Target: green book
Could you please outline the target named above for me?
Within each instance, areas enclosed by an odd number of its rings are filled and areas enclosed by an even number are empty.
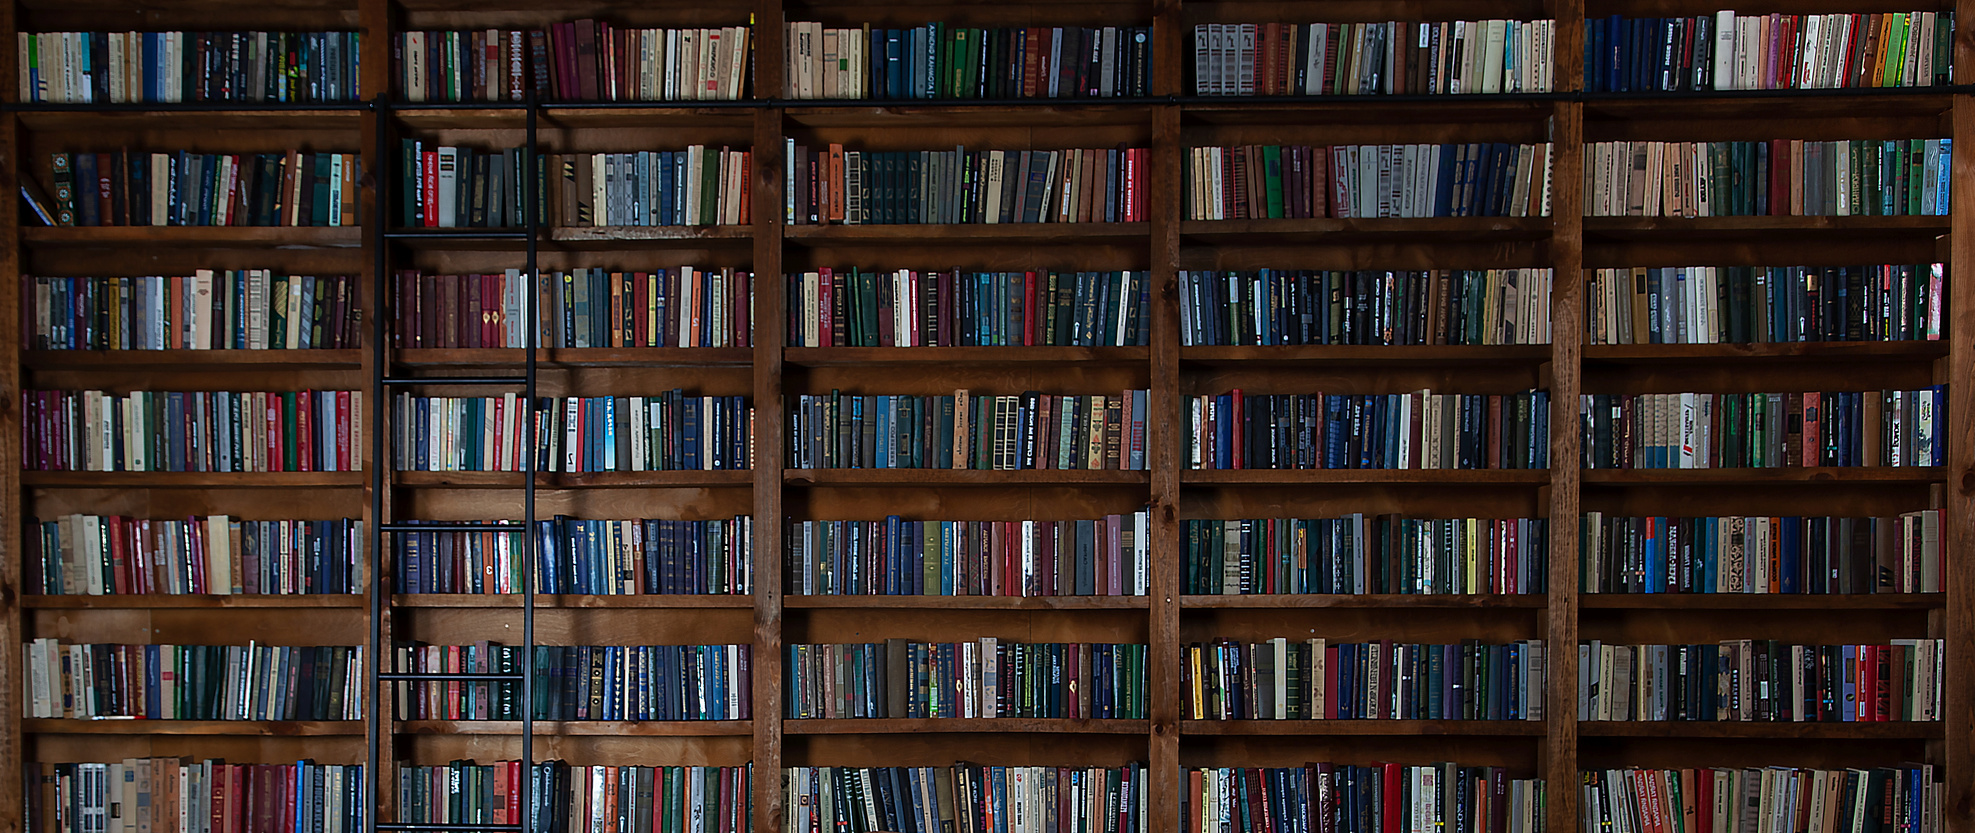
[[[282,456],[285,471],[300,471],[299,458],[297,395],[294,391],[280,393],[282,413],[284,450]]]
[[[1281,147],[1277,145],[1266,145],[1262,147],[1266,185],[1267,216],[1272,219],[1284,218],[1283,173],[1282,168]]]
[[[1910,216],[1917,216],[1924,213],[1922,184],[1926,181],[1925,159],[1926,153],[1924,139],[1908,140],[1906,159],[1907,178],[1905,190],[1907,205],[1905,213]]]
[[[701,177],[701,199],[700,214],[702,225],[721,225],[720,198],[723,185],[720,173],[723,154],[710,147],[702,154],[703,166],[699,173]]]
[[[1905,53],[1909,15],[1902,13],[1892,13],[1889,27],[1889,42],[1883,51],[1885,56],[1884,74],[1882,87],[1896,87],[1901,85],[1905,63]]]

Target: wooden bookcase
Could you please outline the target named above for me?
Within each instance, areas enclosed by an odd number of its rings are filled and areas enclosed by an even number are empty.
[[[544,230],[540,267],[730,265],[756,275],[754,348],[542,351],[542,392],[630,395],[672,388],[749,396],[757,411],[753,471],[540,476],[537,513],[592,517],[755,518],[753,597],[541,597],[536,621],[541,643],[753,642],[753,720],[707,723],[538,723],[535,756],[585,763],[754,764],[755,830],[781,830],[784,765],[1098,764],[1149,763],[1152,830],[1177,830],[1182,767],[1399,760],[1501,764],[1548,779],[1548,829],[1576,830],[1579,767],[1780,764],[1847,766],[1925,760],[1943,768],[1947,830],[1975,833],[1975,597],[1975,281],[1975,80],[1975,0],[1933,0],[1961,20],[1952,89],[1634,95],[1581,93],[1583,18],[1744,11],[1907,11],[1890,0],[1722,3],[1693,0],[1283,0],[951,3],[754,1],[752,8],[681,2],[622,8],[579,0],[492,4],[438,0],[126,3],[115,0],[25,0],[0,4],[0,41],[30,31],[246,28],[362,31],[364,105],[312,108],[20,105],[9,80],[0,138],[7,189],[70,146],[360,151],[366,168],[360,228],[24,228],[18,199],[0,200],[0,272],[36,275],[184,274],[197,266],[362,275],[365,319],[361,349],[283,352],[68,353],[24,351],[16,336],[0,340],[0,762],[102,760],[151,755],[357,764],[365,759],[365,724],[21,720],[23,640],[323,642],[520,640],[515,597],[390,596],[388,576],[372,575],[368,593],[346,597],[41,596],[24,593],[23,525],[67,512],[448,521],[520,516],[519,476],[398,472],[374,458],[357,474],[23,473],[22,389],[367,389],[382,375],[513,372],[523,361],[515,350],[389,350],[378,368],[372,287],[401,267],[451,273],[522,266],[518,240],[384,239],[398,196],[379,156],[398,135],[498,147],[519,144],[528,113],[520,107],[391,104],[391,33],[411,29],[530,27],[588,16],[641,27],[753,24],[751,99],[726,105],[537,105],[542,148],[596,152],[726,144],[753,149],[753,223],[740,227]],[[1767,636],[1808,642],[1927,636],[1948,639],[1947,714],[1935,724],[1578,724],[1575,662],[1550,662],[1545,722],[1181,721],[1179,645],[1220,636],[1263,638],[1304,633],[1338,639],[1545,639],[1562,661],[1580,638],[1660,642]],[[1949,592],[1930,596],[1618,596],[1579,594],[1576,521],[1583,509],[1630,514],[1892,514],[1931,506],[1946,510]],[[1318,517],[1351,512],[1553,518],[1547,596],[1222,597],[1181,595],[1180,524],[1187,518]],[[1180,348],[1177,270],[1266,268],[1554,268],[1553,344],[1533,347]],[[1579,471],[1579,393],[1904,388],[1944,383],[1952,394],[1947,469]],[[1152,510],[1151,595],[1095,598],[789,597],[782,590],[784,521],[898,515],[930,519],[1088,518],[1145,506]],[[1916,263],[1949,263],[1948,338],[1937,343],[1585,347],[1580,274],[1607,265]],[[1150,269],[1154,284],[1149,348],[785,348],[784,270],[849,265],[930,268]],[[1150,642],[1150,720],[782,720],[785,643],[949,638],[960,633],[1035,641]],[[1952,217],[1581,218],[1582,143],[1618,139],[1955,138]],[[878,148],[1151,146],[1149,223],[975,226],[786,226],[782,216],[783,138]],[[1182,398],[1239,387],[1262,392],[1502,392],[1544,386],[1552,401],[1549,471],[1187,471]],[[1153,97],[1135,100],[895,103],[778,101],[783,21],[1153,26]],[[784,470],[784,396],[825,391],[937,394],[964,387],[1001,392],[1151,390],[1147,472]],[[1551,218],[1182,221],[1183,149],[1197,144],[1485,141],[1555,142]],[[1197,22],[1556,18],[1557,94],[1236,100],[1193,98],[1184,63]],[[379,683],[365,711],[383,735],[377,819],[394,819],[392,763],[515,757],[515,724],[392,720]],[[22,779],[0,776],[0,831],[21,829]],[[0,293],[0,321],[22,322],[19,291]],[[0,50],[0,78],[17,78],[12,48]]]

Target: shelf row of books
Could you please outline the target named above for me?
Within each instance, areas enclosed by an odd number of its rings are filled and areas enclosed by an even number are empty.
[[[23,335],[28,349],[109,350],[212,349],[344,349],[357,347],[360,341],[359,279],[352,276],[290,276],[266,269],[224,270],[198,269],[192,275],[117,277],[31,277],[27,285],[31,329]]]
[[[1816,594],[1937,593],[1945,588],[1946,541],[1939,509],[1925,509],[1888,517],[1623,517],[1595,511],[1585,513],[1581,526],[1581,593],[1755,593]]]
[[[1180,271],[1180,335],[1183,346],[1548,344],[1551,269]],[[1587,341],[1596,344],[1672,344],[1940,340],[1946,283],[1944,263],[1822,267],[1643,267],[1598,269],[1585,281]],[[986,272],[850,269],[787,274],[790,346],[1143,346],[1151,338],[1149,273],[1065,271]],[[731,268],[680,267],[635,271],[589,268],[545,272],[534,282],[520,271],[440,276],[405,270],[394,275],[393,345],[403,348],[524,348],[524,298],[539,288],[542,347],[751,347],[754,276]],[[351,276],[287,276],[265,269],[199,270],[188,276],[31,277],[29,349],[103,350],[348,348],[358,346],[357,280]]]
[[[678,390],[656,396],[626,397],[542,397],[531,406],[514,393],[487,397],[425,397],[402,393],[393,400],[394,465],[405,471],[524,471],[531,426],[540,433],[534,451],[536,471],[563,472],[690,470],[739,470],[751,467],[754,411],[742,397],[689,396]]]
[[[1092,98],[1141,97],[1151,92],[1152,27],[1006,27],[978,28],[938,22],[903,28],[833,27],[817,22],[785,23],[785,78],[780,95],[788,99],[959,99]]]
[[[962,762],[949,767],[882,767],[806,766],[787,769],[783,774],[788,833],[873,833],[892,830],[901,833],[1033,831],[1037,833],[1077,833],[1100,829],[1108,833],[1147,833],[1153,828],[1147,816],[1148,799],[1153,787],[1145,764],[1132,763],[1119,767],[1073,767],[980,765]]]
[[[359,185],[365,178],[359,154],[299,150],[249,153],[149,152],[120,150],[102,152],[50,152],[47,193],[24,185],[23,193],[30,213],[45,226],[275,226],[354,227],[360,222]]]
[[[1782,138],[1759,141],[1673,142],[1661,141],[1603,142],[1586,145],[1584,165],[1584,207],[1586,216],[1712,217],[1731,216],[1948,216],[1951,204],[1951,139],[1809,141]]]
[[[401,823],[441,825],[496,824],[526,826],[554,833],[605,833],[635,830],[741,833],[751,830],[752,766],[695,766],[571,765],[561,761],[540,762],[525,768],[521,761],[501,761],[486,765],[460,759],[444,765],[401,764],[397,771],[397,803]],[[524,808],[523,795],[532,802]]]
[[[1184,593],[1204,595],[1363,594],[1543,594],[1546,584],[1550,526],[1547,518],[1461,518],[1427,519],[1357,513],[1335,518],[1269,518],[1181,521]]]
[[[1784,468],[1830,466],[1942,466],[1946,459],[1945,419],[1947,402],[1945,385],[1923,389],[1849,392],[1583,394],[1580,413],[1584,467],[1606,469]]]
[[[310,390],[266,392],[204,391],[179,392],[135,391],[126,394],[89,390],[76,391],[24,390],[25,468],[33,471],[320,472],[361,470],[365,453],[363,392]]]
[[[1098,825],[1126,833],[1145,831],[1146,770],[1139,763],[1116,768],[982,766],[964,763],[949,767],[792,767],[781,774],[791,833],[914,831],[1078,833]],[[1366,765],[1315,763],[1299,767],[1187,767],[1181,790],[1181,829],[1188,833],[1435,829],[1452,825],[1478,833],[1541,833],[1545,828],[1546,784],[1496,767],[1387,763]],[[1943,830],[1943,788],[1931,763],[1892,767],[1825,769],[1790,767],[1584,770],[1578,787],[1583,828],[1635,833],[1669,829],[1711,830],[1720,833],[1866,833],[1893,825],[1919,833]],[[258,764],[132,757],[115,763],[30,763],[26,829],[51,833],[130,833],[142,825],[161,828],[189,807],[182,833],[298,829],[297,818],[326,833],[356,833],[364,828],[362,765]],[[516,760],[485,765],[462,761],[442,766],[402,765],[396,789],[401,818],[427,823],[520,823],[530,816],[555,833],[606,833],[610,829],[750,831],[751,767],[536,764],[527,774]],[[534,804],[522,811],[523,778]]]
[[[1150,338],[1150,273],[1145,271],[1033,271],[985,272],[850,269],[824,268],[787,276],[790,347],[1042,346],[1145,346]]]
[[[1593,640],[1579,645],[1578,716],[1583,721],[1705,721],[1844,722],[1939,721],[1943,702],[1944,643],[1943,639],[1892,639],[1889,644],[1806,645],[1758,639],[1727,640],[1716,644],[1608,644]]]
[[[1797,830],[1813,833],[1866,833],[1887,829],[1906,829],[1922,833],[1939,833],[1946,828],[1942,804],[1944,785],[1937,781],[1936,765],[1915,763],[1889,767],[1830,769],[1794,767],[1653,769],[1641,768],[1585,770],[1581,774],[1579,807],[1584,828],[1630,833],[1672,829],[1709,830],[1727,833],[1780,833]]]
[[[737,225],[749,222],[751,199],[751,152],[693,144],[683,150],[579,154],[538,154],[535,162],[538,179],[536,221],[559,227]],[[526,156],[523,148],[489,150],[403,139],[400,222],[408,228],[521,228],[526,226]]]
[[[321,764],[308,760],[284,764],[243,764],[214,759],[194,761],[187,757],[156,757],[104,762],[24,763],[21,770],[27,782],[22,830],[38,833],[129,833],[170,830],[180,833],[363,833],[366,829],[366,775],[361,764]]]
[[[535,646],[532,666],[525,663],[524,647],[483,642],[468,645],[403,645],[393,649],[392,670],[405,673],[519,674],[528,667],[536,720],[674,721],[679,720],[747,720],[752,702],[750,644],[723,645]],[[485,681],[420,680],[393,686],[397,720],[518,720],[523,713],[519,684]]]
[[[366,527],[362,520],[247,520],[221,515],[174,520],[75,514],[33,524],[26,538],[34,592],[51,595],[235,595],[350,594],[362,586]]]
[[[1552,290],[1552,270],[1545,267],[1477,270],[1378,270],[1324,271],[1262,269],[1251,272],[1180,270],[1180,337],[1182,346],[1376,345],[1472,345],[1547,344],[1551,341],[1549,307]]]
[[[838,393],[790,396],[788,465],[792,468],[896,468],[1005,470],[1146,470],[1147,390],[1127,390],[1115,395],[1052,395],[1032,391],[1017,395],[975,394],[963,389],[950,396],[869,396]]]
[[[1945,285],[1944,263],[1830,267],[1693,266],[1598,269],[1585,281],[1587,344],[1678,344],[1941,340]]]
[[[1537,469],[1549,468],[1549,391],[1533,390],[1507,394],[1436,394],[1428,390],[1402,394],[1252,394],[1236,389],[1226,394],[1190,397],[1185,401],[1186,465],[1193,469]]]
[[[789,568],[785,589],[789,595],[998,596],[1142,596],[1148,592],[1151,550],[1148,514],[1144,510],[1089,520],[961,521],[905,520],[894,514],[883,520],[791,521],[785,546]]]
[[[1502,767],[1460,765],[1455,763],[1409,764],[1386,762],[1366,765],[1313,763],[1298,767],[1189,767],[1183,770],[1180,797],[1181,830],[1190,833],[1237,830],[1267,833],[1422,830],[1458,829],[1480,833],[1541,833],[1545,829],[1546,787],[1542,779],[1518,778]]]
[[[1549,92],[1555,88],[1555,68],[1551,58],[1556,37],[1556,20],[1486,20],[1423,22],[1382,21],[1361,23],[1197,23],[1192,29],[1193,91],[1200,96],[1258,96],[1492,94]]]
[[[752,347],[753,274],[740,269],[683,267],[632,271],[596,268],[546,271],[530,277],[514,267],[498,273],[437,275],[405,270],[394,274],[392,343],[399,348],[526,348],[529,298],[537,298],[538,346],[551,348],[634,347]]]
[[[1751,14],[1725,10],[1709,15],[1668,18],[1593,18],[1585,20],[1585,90],[1597,92],[1811,89],[1939,86],[1951,83],[1953,13],[1922,11],[1861,14]]]
[[[1146,717],[1146,645],[1137,644],[1079,643],[1020,643],[1006,639],[984,638],[974,642],[922,643],[899,639],[857,644],[791,644],[786,648],[787,715],[790,719],[881,718],[989,718],[1142,719]]]
[[[32,718],[94,719],[299,720],[359,720],[363,718],[364,649],[360,647],[318,646],[113,644],[74,644],[41,637],[23,645],[26,688],[25,715]]]
[[[1908,87],[1949,83],[1952,13],[1750,14],[1726,11],[1681,18],[1592,18],[1584,21],[1585,88],[1593,92]],[[900,28],[786,23],[784,99],[984,99],[1141,97],[1149,94],[1153,46],[1150,26],[973,28],[939,22]],[[1554,90],[1555,20],[1197,23],[1191,38],[1194,94],[1207,96],[1494,94]],[[586,17],[541,28],[397,32],[392,41],[393,84],[408,102],[520,102],[531,93],[545,101],[654,101],[737,100],[745,94],[751,62],[749,26],[674,29],[628,28]],[[51,32],[19,34],[21,101],[66,103],[215,101],[300,102],[356,100],[360,35],[353,32]]]
[[[532,576],[523,577],[529,557],[528,544],[519,530],[495,528],[520,526],[518,521],[484,521],[488,531],[417,531],[393,533],[392,545],[396,563],[394,592],[405,594],[453,593],[500,594],[519,593],[526,577],[538,593],[593,595],[747,595],[753,592],[753,520],[748,516],[709,520],[586,520],[559,515],[536,523],[538,562]],[[475,522],[447,521],[448,526]]]
[[[61,103],[177,103],[181,102],[306,103],[357,101],[362,88],[360,69],[361,34],[354,32],[237,32],[17,32],[20,88],[18,101]]]
[[[786,141],[785,221],[791,225],[865,224],[1128,223],[1150,220],[1146,197],[1151,157],[1150,148],[1136,147],[1012,150],[966,150],[883,151],[846,149],[840,143],[813,148],[790,136]]]
[[[1340,218],[1513,217],[1549,216],[1552,151],[1550,144],[1486,143],[1336,145],[1332,146],[1265,145],[1189,147],[1184,159],[1184,217],[1189,220]]]
[[[1541,639],[1494,645],[1471,640],[1458,644],[1395,643],[1391,641],[1331,643],[1324,639],[1292,640],[1280,637],[1257,643],[1223,639],[1183,646],[1181,714],[1188,719],[1272,719],[1543,720],[1546,650]]]
[[[396,32],[392,42],[393,83],[407,102],[523,102],[531,92],[542,101],[654,101],[737,100],[743,95],[751,60],[749,27],[687,28],[627,28],[588,18],[529,30],[494,28],[470,30]]]

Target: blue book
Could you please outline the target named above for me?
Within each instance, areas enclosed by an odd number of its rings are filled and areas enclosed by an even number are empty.
[[[1843,699],[1839,709],[1840,713],[1839,719],[1843,722],[1856,722],[1858,691],[1855,674],[1841,672]],[[1856,667],[1859,661],[1857,645],[1843,645],[1842,650],[1842,669],[1850,670]]]
[[[1651,534],[1647,537],[1644,570],[1644,593],[1664,593],[1666,548],[1668,531],[1665,517],[1655,517],[1648,520],[1651,525]]]
[[[903,29],[886,29],[884,48],[879,51],[885,58],[885,69],[881,76],[887,80],[886,98],[899,99],[906,97],[907,81],[904,65],[903,51],[906,47]]]
[[[701,423],[700,410],[696,398],[685,400],[683,425],[684,461],[683,470],[702,470],[701,439]]]
[[[593,470],[600,471],[613,471],[617,469],[617,455],[620,439],[617,434],[617,397],[605,396],[596,400],[601,407],[602,437],[599,450],[600,458]]]
[[[1722,554],[1718,546],[1721,517],[1706,517],[1704,521],[1704,541],[1706,548],[1700,569],[1700,585],[1699,592],[1712,593],[1718,585],[1720,560]]]
[[[1439,217],[1454,216],[1453,198],[1455,181],[1457,177],[1456,160],[1459,145],[1441,143],[1438,147],[1439,159],[1439,171],[1436,177],[1433,216]],[[1325,333],[1327,339],[1328,333],[1326,328]]]
[[[1800,579],[1803,553],[1802,526],[1800,517],[1784,517],[1780,525],[1780,559],[1779,593],[1797,593],[1804,592]]]
[[[893,397],[887,396],[875,397],[873,420],[877,427],[875,434],[875,463],[877,468],[894,468],[892,457],[892,445],[893,433],[891,419],[893,408]]]

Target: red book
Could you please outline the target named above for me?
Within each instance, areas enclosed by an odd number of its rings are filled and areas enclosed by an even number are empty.
[[[425,227],[437,227],[439,220],[438,180],[437,176],[438,162],[438,154],[436,150],[422,152],[420,169],[422,177],[420,200],[423,209],[421,213]]]
[[[1402,820],[1400,807],[1401,793],[1402,768],[1400,764],[1387,762],[1374,765],[1381,767],[1383,776],[1381,824],[1379,833],[1399,833]]]
[[[1232,424],[1231,461],[1223,461],[1222,468],[1245,469],[1244,449],[1245,435],[1245,409],[1244,394],[1241,389],[1237,388],[1231,391],[1232,405],[1232,412],[1229,416]]]
[[[334,394],[336,410],[336,471],[353,471],[351,463],[351,391],[339,391]]]
[[[264,395],[265,403],[265,419],[267,454],[266,471],[284,471],[284,449],[282,443],[281,400],[279,393],[269,393]]]
[[[599,101],[599,50],[597,21],[582,18],[574,23],[574,46],[575,76],[580,101]]]
[[[1769,216],[1782,216],[1791,214],[1790,207],[1790,151],[1791,141],[1786,139],[1771,139],[1770,144],[1768,195]]]
[[[296,471],[315,471],[317,461],[314,434],[316,415],[314,411],[314,391],[303,390],[296,393],[298,457]]]

